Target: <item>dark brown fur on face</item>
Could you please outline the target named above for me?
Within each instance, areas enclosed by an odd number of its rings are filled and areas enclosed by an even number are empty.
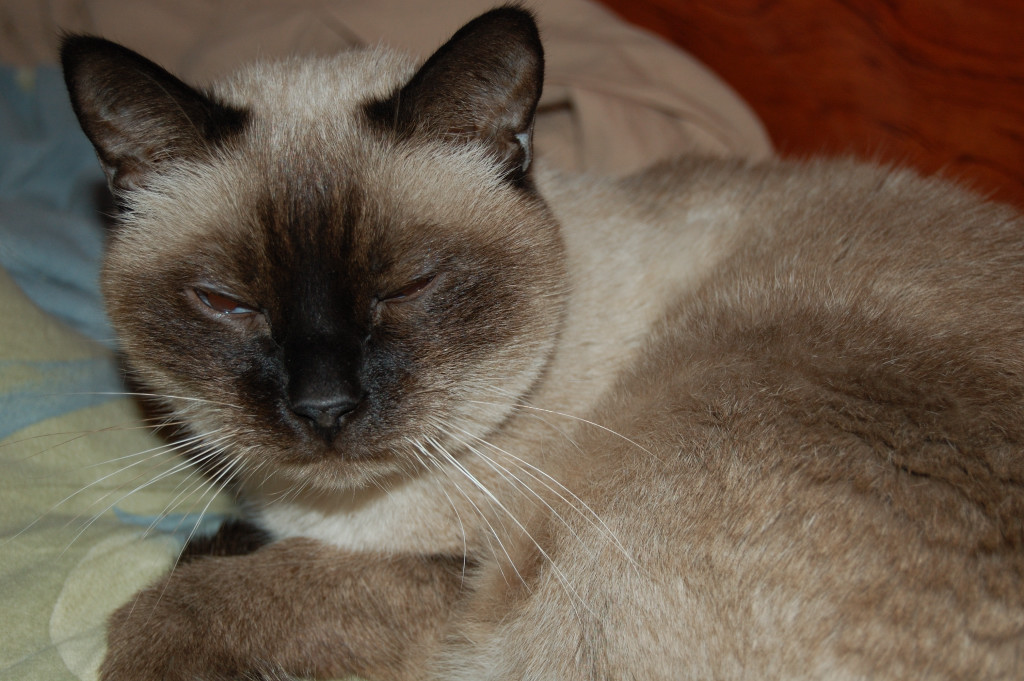
[[[788,679],[1019,678],[1024,666],[1024,220],[1005,207],[985,204],[941,182],[846,162],[796,164],[682,159],[618,181],[558,176],[533,169],[530,136],[544,60],[531,17],[506,7],[469,23],[418,70],[384,51],[259,67],[203,94],[135,55],[102,43],[71,42],[64,61],[73,100],[127,209],[107,257],[103,285],[129,361],[196,433],[229,441],[220,471],[233,470],[250,517],[191,549],[179,567],[113,615],[103,679],[122,680],[360,675],[372,679]],[[232,125],[180,132],[177,118],[127,97],[134,71],[169,84],[144,95]],[[134,130],[162,131],[173,141],[157,156],[137,152]],[[118,59],[136,64],[99,78]]]

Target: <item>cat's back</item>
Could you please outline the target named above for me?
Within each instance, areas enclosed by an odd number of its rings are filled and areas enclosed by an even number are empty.
[[[652,396],[638,411],[680,419],[675,427],[646,429],[666,436],[650,445],[664,454],[685,453],[691,432],[710,426],[715,435],[735,438],[729,452],[748,452],[737,460],[794,476],[800,485],[837,484],[852,500],[864,495],[890,519],[906,520],[928,540],[972,551],[1003,550],[1024,557],[1024,220],[1008,207],[983,202],[947,183],[850,162],[752,167],[730,186],[728,173],[719,176],[738,223],[747,223],[714,274],[670,303],[641,362],[622,380],[625,393]],[[641,438],[645,427],[631,428]]]
[[[976,375],[992,372],[1017,383],[1024,379],[1024,218],[1008,206],[984,201],[945,181],[920,177],[912,171],[886,169],[852,161],[746,163],[730,160],[683,159],[658,166],[622,182],[638,222],[653,225],[652,232],[703,232],[716,235],[713,248],[701,256],[715,265],[670,300],[661,334],[688,333],[690,342],[767,329],[786,331],[778,335],[802,346],[825,341],[839,343],[832,352],[809,355],[816,363],[869,351],[887,353],[885,364],[910,362],[910,357],[943,356],[950,362],[968,361]]]
[[[634,567],[611,546],[598,560],[580,553],[575,535],[561,535],[560,549],[588,566],[580,593],[595,594],[631,568],[649,576],[650,589],[623,589],[601,603],[621,603],[620,618],[640,608],[676,635],[649,637],[608,633],[609,645],[628,640],[602,663],[643,659],[637,647],[665,640],[701,640],[699,649],[658,651],[667,668],[647,670],[651,678],[687,667],[714,678],[745,678],[753,668],[767,678],[1008,678],[1024,672],[1024,306],[1024,222],[1010,209],[983,203],[944,183],[849,163],[795,165],[681,161],[625,181],[633,194],[632,210],[656,230],[704,220],[729,233],[713,256],[716,265],[669,304],[635,367],[625,372],[594,420],[616,432],[586,429],[574,446],[597,453],[580,494],[638,562]],[[573,530],[601,543],[600,533],[581,524]]]

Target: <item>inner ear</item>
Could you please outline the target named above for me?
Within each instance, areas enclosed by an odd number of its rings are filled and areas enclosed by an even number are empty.
[[[224,138],[241,130],[247,117],[243,111],[219,103],[212,97],[189,86],[156,64],[136,53],[113,42],[89,36],[69,36],[64,39],[61,54],[64,76],[74,110],[85,133],[93,144],[112,188],[123,191],[144,185],[149,174],[160,170],[177,160],[206,154]]]
[[[543,83],[543,52],[536,24],[531,14],[519,8],[503,7],[484,14],[467,24],[429,58],[407,84],[387,98],[367,104],[366,111],[373,122],[402,136],[425,135],[457,143],[475,142],[485,145],[510,181],[520,183],[526,180],[532,157],[533,123]]]

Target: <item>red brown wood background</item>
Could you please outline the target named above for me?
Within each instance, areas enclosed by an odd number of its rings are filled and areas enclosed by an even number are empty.
[[[780,154],[791,156],[850,154],[917,167],[925,172],[960,179],[985,194],[1024,207],[1024,0],[601,0],[627,20],[667,37],[708,65],[741,94],[764,121]]]

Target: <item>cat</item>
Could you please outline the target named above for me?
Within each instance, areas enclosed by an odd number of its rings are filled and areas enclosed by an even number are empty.
[[[843,160],[798,162],[681,158],[620,179],[565,175],[535,163],[531,132],[543,78],[543,51],[533,15],[506,5],[472,20],[421,65],[383,48],[255,65],[205,90],[193,88],[134,52],[96,37],[65,37],[61,58],[73,106],[122,208],[101,271],[103,291],[128,365],[209,448],[199,461],[217,481],[231,480],[247,516],[188,548],[179,566],[113,614],[101,677],[107,681],[358,676],[368,679],[788,679],[1021,678],[1024,674],[1024,222],[1011,208],[982,201],[942,181]]]

